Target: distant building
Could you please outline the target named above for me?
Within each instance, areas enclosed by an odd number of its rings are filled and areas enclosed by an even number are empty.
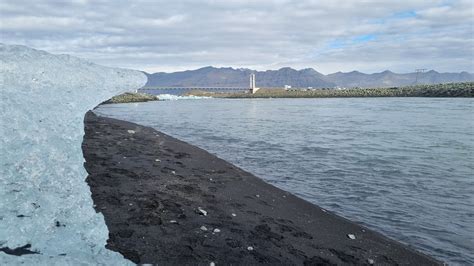
[[[284,85],[284,89],[287,90],[291,89],[293,87],[290,85]]]
[[[256,81],[255,74],[251,73],[253,74],[250,74],[250,91],[253,95],[255,93],[260,89],[256,87]]]

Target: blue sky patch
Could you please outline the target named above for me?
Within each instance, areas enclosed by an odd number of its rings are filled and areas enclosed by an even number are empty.
[[[365,34],[367,35],[362,35],[354,37],[352,40],[354,43],[363,43],[374,40],[377,37],[373,34]]]
[[[393,15],[393,18],[399,19],[412,18],[417,16],[416,12],[414,10],[410,11],[398,12]]]

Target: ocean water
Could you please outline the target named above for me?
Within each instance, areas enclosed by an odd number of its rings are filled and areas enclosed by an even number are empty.
[[[452,265],[474,265],[474,99],[422,98],[333,98],[329,99],[212,99],[188,101],[174,101],[105,105],[95,110],[99,114],[151,126],[163,132],[200,147],[225,159],[275,185],[311,202],[409,245]]]

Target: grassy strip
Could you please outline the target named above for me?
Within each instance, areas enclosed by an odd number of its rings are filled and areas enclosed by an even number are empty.
[[[188,92],[189,95],[202,96],[207,96],[219,98],[318,98],[341,97],[474,97],[474,82],[465,82],[463,83],[452,83],[428,85],[419,85],[402,87],[384,88],[363,88],[345,89],[341,90],[333,89],[301,90],[267,89],[261,89],[254,94],[246,93],[221,93],[197,91]]]
[[[158,100],[158,97],[153,95],[142,93],[125,93],[115,96],[108,100],[102,103],[105,104],[125,103],[140,102],[154,101]]]

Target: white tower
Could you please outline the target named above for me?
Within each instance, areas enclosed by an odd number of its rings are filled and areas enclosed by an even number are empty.
[[[253,74],[250,74],[250,91],[252,94],[256,92],[259,88],[256,88],[255,74],[251,73]]]

